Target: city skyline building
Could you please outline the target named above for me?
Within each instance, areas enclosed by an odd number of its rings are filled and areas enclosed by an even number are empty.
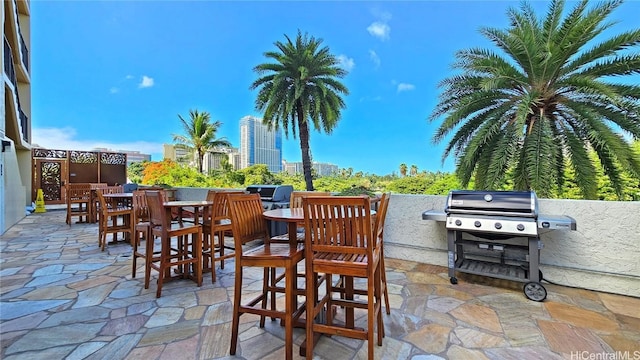
[[[163,144],[163,159],[166,159],[178,162],[179,163],[187,165],[195,165],[195,162],[190,155],[190,152],[186,149],[179,147],[174,146],[176,145],[170,144]]]
[[[262,123],[262,119],[252,116],[246,116],[240,119],[240,168],[242,169],[257,164],[265,164],[271,172],[278,173],[282,171],[282,136],[281,131],[275,131],[269,130],[267,126]]]
[[[203,159],[203,172],[208,173],[212,170],[221,169],[223,160],[226,158],[233,170],[240,170],[240,164],[239,162],[240,156],[239,152],[237,148],[226,148],[222,147],[220,148],[216,148],[206,152]]]
[[[317,176],[330,176],[338,173],[339,169],[337,165],[329,163],[312,162],[312,168]],[[283,160],[283,168],[289,175],[302,174],[303,172],[303,162],[288,162],[285,160]]]

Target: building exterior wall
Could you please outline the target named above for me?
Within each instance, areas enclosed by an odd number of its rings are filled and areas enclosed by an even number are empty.
[[[17,1],[4,1],[1,9],[3,49],[1,58],[2,80],[0,115],[2,119],[0,123],[0,140],[2,140],[2,152],[0,155],[0,235],[25,216],[25,207],[31,203],[31,128],[31,124],[30,27],[30,6],[28,1],[19,0]]]
[[[262,124],[262,120],[252,116],[245,116],[240,121],[240,168],[245,168],[257,164],[266,164],[271,172],[282,172],[282,138],[281,131],[270,131],[267,126]]]

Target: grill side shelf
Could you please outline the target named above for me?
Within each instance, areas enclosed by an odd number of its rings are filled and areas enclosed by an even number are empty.
[[[423,212],[422,215],[422,219],[425,220],[430,220],[440,222],[445,222],[446,220],[447,215],[445,212],[441,211],[434,210],[432,209],[433,210],[428,210]]]

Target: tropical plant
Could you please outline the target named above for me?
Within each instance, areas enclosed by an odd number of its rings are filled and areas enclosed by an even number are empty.
[[[309,142],[311,123],[316,130],[330,134],[340,119],[341,111],[345,106],[341,95],[348,95],[348,89],[338,80],[346,75],[346,71],[339,67],[339,60],[331,54],[328,47],[321,47],[322,40],[298,32],[295,42],[285,35],[286,41],[274,43],[278,50],[265,52],[264,56],[274,62],[257,65],[254,70],[260,77],[252,83],[251,89],[259,89],[255,104],[256,109],[264,112],[263,121],[271,129],[278,129],[282,127],[287,138],[290,129],[294,138],[298,135],[300,143],[306,190],[313,190],[311,154]]]
[[[190,117],[188,121],[184,119],[181,115],[178,115],[186,135],[179,135],[173,134],[173,139],[177,146],[195,152],[197,159],[198,172],[203,173],[203,159],[206,152],[212,149],[222,147],[231,147],[231,143],[224,138],[216,138],[216,133],[222,124],[220,121],[210,122],[211,118],[209,112],[200,112],[197,110],[189,110]]]
[[[462,72],[441,81],[442,92],[438,104],[430,117],[430,121],[444,117],[432,140],[437,143],[452,135],[443,155],[443,160],[453,153],[456,159],[456,173],[465,187],[474,177],[476,189],[498,188],[508,170],[513,170],[513,187],[517,189],[534,189],[543,197],[561,191],[566,174],[565,168],[570,167],[575,175],[575,181],[584,198],[597,198],[598,165],[588,157],[590,149],[594,150],[604,172],[618,196],[623,196],[622,171],[626,170],[636,178],[640,178],[640,159],[625,139],[624,132],[636,139],[640,137],[640,87],[637,82],[616,82],[620,77],[640,73],[640,28],[602,40],[603,32],[613,25],[606,19],[623,1],[609,1],[590,4],[583,0],[564,16],[564,0],[551,1],[546,17],[539,19],[527,2],[518,9],[511,8],[507,13],[511,24],[507,29],[485,28],[480,30],[502,53],[487,49],[473,48],[457,52],[454,67]],[[600,42],[593,44],[597,36]]]
[[[138,184],[142,182],[144,167],[151,162],[144,160],[146,161],[138,162],[134,162],[129,165],[127,169],[127,178],[128,178],[130,182]]]

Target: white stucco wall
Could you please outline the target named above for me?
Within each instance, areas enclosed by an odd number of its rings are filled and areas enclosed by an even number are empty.
[[[640,297],[640,202],[627,202],[539,199],[540,214],[565,215],[573,217],[577,224],[577,231],[558,230],[541,233],[541,239],[544,246],[540,254],[540,266],[545,278],[557,284]],[[443,266],[447,266],[447,252],[446,231],[444,224],[422,219],[422,212],[432,209],[444,211],[446,196],[408,195],[392,194],[390,201],[385,226],[385,255],[391,258],[404,259]],[[206,197],[206,189],[182,188],[177,191],[177,199],[201,199]]]
[[[7,229],[20,220],[25,216],[25,207],[27,202],[26,193],[26,188],[23,184],[20,174],[20,169],[18,165],[18,159],[13,147],[10,151],[8,147],[3,155],[4,159],[4,167],[3,174],[4,188],[3,199],[0,199],[4,205],[3,212],[0,216],[4,216],[4,228],[0,229],[0,234],[4,233]]]

